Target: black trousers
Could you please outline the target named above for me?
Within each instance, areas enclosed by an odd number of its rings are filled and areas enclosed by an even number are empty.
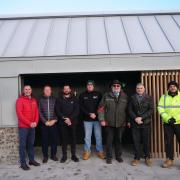
[[[147,127],[140,128],[134,127],[132,127],[132,134],[134,146],[134,155],[135,153],[134,159],[140,160],[141,156],[141,140],[143,145],[144,158],[150,158],[150,148],[151,132],[151,126],[147,126]]]
[[[67,146],[70,142],[71,148],[71,153],[73,157],[76,153],[76,125],[66,126],[68,125],[63,124],[62,126],[61,124],[61,128],[62,144],[62,150],[63,156],[67,156]]]
[[[164,136],[165,144],[166,158],[168,158],[172,160],[174,159],[174,143],[173,145],[174,139],[174,135],[176,135],[176,137],[179,143],[180,143],[180,124],[174,125],[172,126],[168,124],[164,124]]]
[[[59,137],[58,132],[58,128],[56,124],[50,127],[43,124],[42,124],[41,128],[42,144],[42,149],[43,155],[44,157],[48,157],[48,147],[50,143],[51,149],[51,157],[55,156],[57,152],[57,148]]]
[[[124,131],[124,127],[118,127],[120,128],[112,127],[108,127],[110,126],[106,127],[105,132],[106,130],[106,157],[107,159],[111,159],[112,158],[112,154],[113,142],[114,140],[115,150],[115,154],[116,158],[117,158],[121,157],[122,153],[122,136]]]

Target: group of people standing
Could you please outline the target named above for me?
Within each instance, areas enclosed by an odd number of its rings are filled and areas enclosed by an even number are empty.
[[[41,123],[42,148],[43,158],[43,163],[47,163],[48,159],[48,145],[51,144],[51,154],[50,158],[55,161],[58,161],[57,154],[57,148],[59,136],[59,129],[60,129],[62,141],[62,156],[60,160],[61,163],[65,163],[67,159],[67,146],[70,142],[71,148],[71,159],[75,162],[79,162],[79,159],[76,154],[76,129],[80,112],[83,118],[85,136],[84,139],[84,148],[83,159],[88,160],[91,156],[91,141],[92,133],[93,131],[96,141],[96,146],[97,156],[101,159],[105,159],[107,164],[111,164],[113,156],[113,146],[115,151],[115,157],[118,163],[122,163],[122,138],[125,127],[131,128],[134,146],[134,159],[131,163],[131,165],[136,166],[140,163],[141,153],[141,142],[142,140],[145,162],[147,166],[151,166],[152,164],[150,153],[151,124],[154,107],[153,98],[147,94],[146,94],[144,85],[141,83],[136,84],[136,93],[129,99],[123,90],[121,82],[117,80],[112,81],[109,92],[108,92],[103,95],[99,92],[95,90],[95,82],[92,80],[88,80],[86,86],[86,91],[80,94],[79,99],[73,95],[70,84],[64,84],[62,94],[56,99],[52,94],[52,88],[48,85],[45,86],[43,90],[43,95],[37,103],[36,99],[32,96],[32,87],[25,84],[22,95],[16,100],[16,110],[18,119],[19,131],[19,140],[20,144],[19,148],[21,168],[26,171],[30,169],[26,162],[26,145],[29,161],[29,165],[39,166],[41,164],[34,160],[34,152],[33,148],[35,137],[35,129],[38,124],[39,118]],[[164,169],[173,165],[173,138],[175,133],[179,142],[180,142],[180,94],[177,82],[171,81],[168,85],[168,93],[162,96],[159,102],[158,109],[164,124],[165,145],[167,159],[163,164]],[[102,143],[102,127],[105,127],[106,141],[105,154]]]

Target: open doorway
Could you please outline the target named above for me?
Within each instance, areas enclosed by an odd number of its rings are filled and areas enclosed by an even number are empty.
[[[100,91],[102,94],[107,91],[109,90],[109,86],[110,82],[114,79],[118,79],[126,84],[124,90],[127,94],[130,97],[134,92],[136,84],[141,81],[141,73],[136,71],[137,72],[107,72],[85,73],[72,73],[44,74],[33,74],[21,75],[22,85],[23,87],[23,84],[28,84],[32,86],[33,90],[33,95],[38,99],[41,97],[43,88],[44,85],[48,84],[52,86],[54,96],[58,97],[59,93],[60,92],[62,87],[65,82],[69,82],[72,86],[73,90],[78,98],[79,94],[85,90],[87,80],[94,80],[96,85],[96,90]],[[81,117],[79,117],[79,121],[77,129],[77,143],[81,145],[84,141],[84,133],[83,122]],[[131,130],[127,129],[126,128],[123,138],[123,143],[126,144],[132,144]],[[41,140],[40,129],[41,128],[37,127],[36,132],[36,139],[35,143],[36,147],[41,145]],[[105,142],[105,138],[104,129],[103,132],[103,142]],[[93,136],[92,142],[94,142],[94,138]]]

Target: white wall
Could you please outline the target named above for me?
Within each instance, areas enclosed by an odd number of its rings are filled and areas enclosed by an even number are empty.
[[[18,96],[18,77],[14,77],[12,78],[0,78],[0,127],[5,127],[9,126],[14,127],[12,126],[17,126],[17,121],[15,109],[15,102]]]

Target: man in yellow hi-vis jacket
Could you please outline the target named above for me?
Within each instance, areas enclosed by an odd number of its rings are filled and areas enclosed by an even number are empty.
[[[163,163],[162,167],[167,168],[171,167],[173,165],[174,153],[173,142],[174,134],[175,134],[179,143],[180,143],[180,93],[178,90],[178,84],[176,81],[172,81],[168,83],[168,92],[165,94],[161,96],[158,106],[158,111],[160,115],[163,122],[164,128],[164,136],[165,142],[166,158],[167,158],[165,162]]]

